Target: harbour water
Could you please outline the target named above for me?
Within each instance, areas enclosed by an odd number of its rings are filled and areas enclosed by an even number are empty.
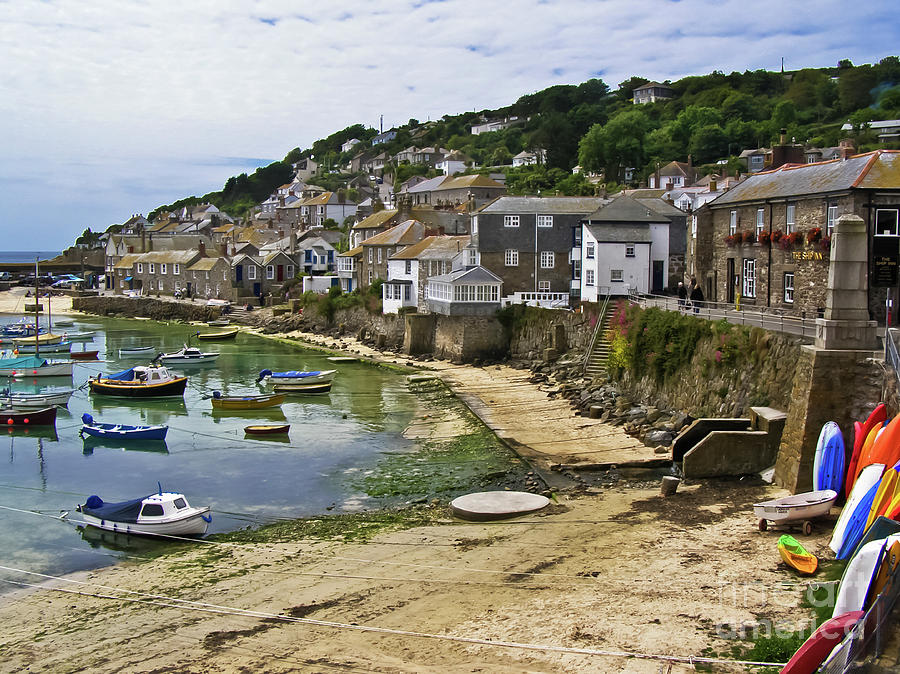
[[[0,541],[5,565],[56,574],[109,564],[122,552],[98,543],[96,533],[56,518],[63,511],[78,519],[74,507],[93,493],[108,501],[126,500],[162,489],[185,493],[192,504],[213,506],[212,534],[280,519],[374,508],[389,502],[366,494],[364,484],[386,454],[395,457],[416,449],[402,434],[420,404],[402,374],[359,362],[330,363],[322,354],[243,334],[234,341],[198,342],[202,349],[222,353],[214,364],[170,368],[190,376],[184,398],[136,401],[90,395],[85,384],[89,376],[120,371],[140,362],[118,358],[119,348],[152,345],[161,352],[178,350],[199,327],[139,320],[78,318],[71,331],[97,331],[92,341],[74,345],[73,350],[100,350],[101,362],[75,363],[73,378],[32,378],[10,382],[14,391],[37,391],[49,388],[77,388],[66,409],[60,408],[55,428],[7,429],[0,441]],[[290,398],[279,408],[242,412],[213,412],[209,398],[216,389],[227,395],[257,394],[265,390],[255,383],[259,370],[340,369],[330,394]],[[91,413],[97,421],[136,424],[169,424],[168,437],[163,445],[128,448],[82,440],[79,435],[82,413]],[[250,423],[291,423],[289,441],[246,438],[243,428]],[[16,317],[0,317],[6,323]]]

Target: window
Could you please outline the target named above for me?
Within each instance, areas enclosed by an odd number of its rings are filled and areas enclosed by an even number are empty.
[[[173,264],[173,274],[177,275],[180,274],[180,265],[178,264]]]
[[[594,286],[594,269],[585,269],[585,286]]]
[[[206,271],[205,274],[205,279],[209,281],[210,275],[209,271]],[[255,267],[254,270],[255,272]],[[255,279],[255,276],[254,277]]]
[[[250,280],[255,280],[257,276],[257,268],[253,265],[247,265],[247,278]]]
[[[368,284],[370,285],[373,283],[374,273],[372,269],[371,268],[368,272]]]
[[[183,509],[187,507],[187,504],[184,498],[177,498],[173,503],[177,510],[178,509]]]
[[[756,260],[752,258],[745,258],[743,261],[743,278],[742,295],[743,297],[752,298],[756,297],[755,276]]]
[[[555,253],[552,251],[541,251],[540,256],[540,267],[544,269],[550,269],[554,268],[555,264]]]
[[[149,263],[148,266],[148,273],[151,274],[155,274],[155,263]]]
[[[537,218],[537,227],[553,227],[553,215],[538,215]]]
[[[383,259],[383,249],[379,247],[377,253],[377,259],[378,263],[382,263]]]
[[[161,263],[160,266],[160,274],[167,274],[167,264],[165,263]]]
[[[142,517],[150,516],[153,517],[160,517],[164,514],[162,505],[158,504],[145,504],[142,509],[141,514]]]
[[[373,263],[374,257],[374,249],[370,247],[369,249],[368,247],[368,261],[369,263]]]
[[[610,282],[623,282],[623,270],[619,269],[610,269]]]
[[[292,265],[287,265],[286,268],[287,277],[289,278],[293,278],[294,276],[294,266]]]
[[[581,278],[581,260],[574,260],[572,263],[572,267],[573,279],[577,280]]]
[[[518,262],[519,258],[518,250],[514,249],[507,249],[505,252],[505,266],[511,267],[512,266],[518,266]]]
[[[504,218],[504,227],[519,227],[519,215],[505,215]]]
[[[795,231],[795,216],[796,204],[788,204],[786,208],[786,212],[785,233],[789,234]]]
[[[833,204],[828,206],[827,211],[827,235],[831,235],[837,219],[837,214],[838,206]]]
[[[137,273],[142,274],[143,272],[143,265],[142,263],[138,263],[137,266]]]
[[[758,239],[764,228],[764,208],[758,208],[756,215],[756,235]]]
[[[784,273],[784,303],[794,303],[794,273]]]
[[[735,235],[737,228],[737,211],[735,210],[730,211],[729,228],[729,235]]]
[[[317,212],[320,216],[321,215],[325,213],[325,206],[323,205],[319,205],[317,208]]]
[[[472,217],[471,234],[474,234],[472,235],[478,234],[478,216],[474,216]]]
[[[594,259],[595,255],[595,248],[593,242],[586,242],[586,259]]]
[[[626,244],[625,249],[625,257],[635,257],[635,245],[633,244]]]
[[[477,266],[479,263],[479,259],[478,252],[475,248],[471,248],[466,250],[466,266]]]
[[[407,274],[411,274],[411,266],[412,268],[411,260],[406,260],[405,263],[405,273]]]
[[[411,297],[411,285],[405,285],[403,286],[404,290],[404,301],[410,301]]]
[[[875,236],[896,236],[900,235],[900,229],[898,229],[898,209],[876,209],[875,220]]]
[[[271,280],[275,278],[275,269],[274,265],[267,265],[266,268],[266,278],[267,280]]]
[[[550,281],[538,281],[538,292],[545,292],[549,293],[551,288],[550,287]]]

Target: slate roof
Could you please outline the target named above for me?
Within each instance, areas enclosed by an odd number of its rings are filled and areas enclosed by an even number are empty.
[[[416,224],[424,232],[424,225],[416,220],[407,220],[360,243],[364,246],[387,245],[411,245],[418,242],[420,235],[416,233]]]
[[[443,275],[429,277],[428,282],[433,281],[445,283],[454,283],[464,281],[467,283],[502,283],[502,278],[482,266],[472,267],[473,268],[455,270],[447,274]]]
[[[411,193],[428,192],[433,191],[439,187],[444,181],[448,180],[448,176],[438,176],[421,182],[408,188],[407,192]]]
[[[809,164],[793,165],[788,164],[773,170],[756,173],[708,204],[714,207],[743,202],[784,198],[801,195],[822,194],[846,191],[854,188],[867,189],[900,189],[900,151],[890,150],[877,150],[870,153],[853,156],[845,160],[833,160]]]
[[[526,214],[582,214],[586,215],[594,212],[610,200],[598,197],[555,197],[501,196],[481,208],[477,213]]]
[[[363,250],[362,246],[358,246],[338,255],[338,257],[354,257],[358,256],[362,254]]]
[[[152,263],[183,264],[190,263],[193,259],[199,255],[199,251],[196,249],[180,250],[152,251],[141,254],[137,261],[141,262]]]
[[[666,217],[658,214],[647,205],[628,195],[621,195],[585,218],[590,224],[597,223],[668,223],[671,221]]]
[[[198,260],[187,268],[188,271],[210,271],[221,261],[225,258],[217,257],[203,257]]]
[[[466,236],[429,236],[393,255],[389,259],[393,260],[410,259],[445,259],[453,257],[469,244],[470,238],[467,234]]]
[[[137,253],[125,254],[112,268],[119,269],[131,269],[141,256],[143,254]]]
[[[488,177],[477,174],[473,175],[447,177],[437,188],[432,191],[439,191],[455,189],[461,189],[473,187],[492,188],[499,188],[503,190],[504,186]],[[420,186],[426,184],[422,183]]]
[[[685,212],[661,198],[637,198],[636,200],[659,215],[666,216],[686,216]]]
[[[588,229],[596,240],[600,243],[650,243],[652,238],[649,228],[649,223],[632,225],[618,225],[610,223],[604,224],[594,224],[588,225]]]

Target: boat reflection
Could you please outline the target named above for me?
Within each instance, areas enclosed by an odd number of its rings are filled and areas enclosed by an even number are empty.
[[[206,416],[211,417],[214,423],[219,423],[224,419],[231,417],[237,417],[246,420],[255,417],[261,419],[265,424],[274,421],[286,421],[287,419],[281,407],[276,406],[271,408],[249,409],[245,410],[235,409],[222,409],[214,408],[203,413]]]
[[[108,531],[85,525],[78,525],[77,529],[83,540],[93,548],[105,548],[113,551],[137,554],[147,554],[160,552],[166,546],[171,546],[173,541],[144,536],[140,536]]]
[[[40,438],[55,442],[59,439],[55,426],[51,426],[15,427],[7,427],[6,431],[9,438]]]
[[[126,423],[134,425],[162,425],[167,424],[170,416],[188,416],[188,411],[183,398],[147,399],[110,398],[94,395],[91,399],[92,406],[98,417],[113,417],[107,413],[119,410],[127,410],[131,420]]]
[[[91,436],[85,436],[83,439],[83,455],[92,455],[94,448],[99,447],[123,451],[135,451],[152,452],[168,454],[169,452],[166,440],[154,440],[148,439],[142,440],[124,441],[119,438],[102,438]]]

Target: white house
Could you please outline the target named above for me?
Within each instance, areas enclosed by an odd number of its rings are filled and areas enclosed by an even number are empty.
[[[346,141],[346,142],[341,145],[341,152],[344,153],[350,151],[357,144],[361,142],[359,139],[353,138]]]
[[[513,157],[512,164],[514,167],[526,165],[542,164],[546,162],[546,151],[542,149],[537,149],[533,152],[524,150]]]
[[[416,307],[420,311],[425,311],[425,288],[428,278],[449,273],[455,266],[460,267],[471,257],[470,251],[467,247],[471,238],[467,236],[430,236],[394,254],[388,259],[387,278],[383,285],[383,313],[397,313],[402,307]]]
[[[623,194],[583,220],[581,258],[581,297],[583,301],[598,302],[606,295],[624,295],[631,291],[646,293],[663,291],[668,277],[670,220],[655,213],[632,197]]]
[[[467,163],[472,161],[467,156],[455,149],[449,153],[439,162],[434,166],[448,176],[463,172],[466,168]]]

